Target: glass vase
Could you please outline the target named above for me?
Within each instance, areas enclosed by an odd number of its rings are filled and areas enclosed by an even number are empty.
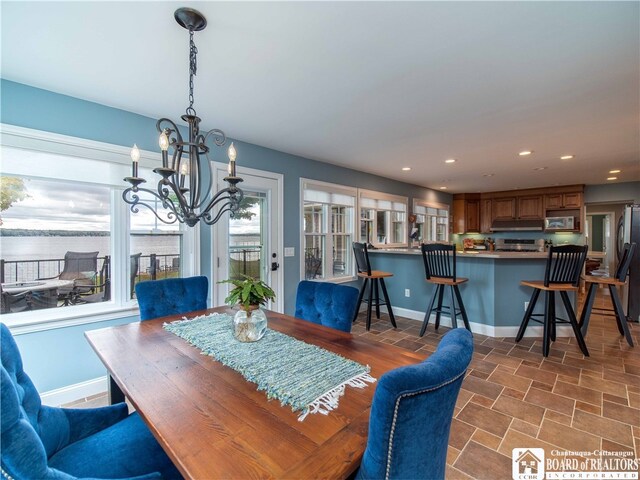
[[[236,313],[233,320],[234,328],[234,335],[237,340],[241,342],[254,342],[260,340],[266,332],[267,328],[267,318],[264,312],[258,307],[250,307],[246,310],[241,307]]]

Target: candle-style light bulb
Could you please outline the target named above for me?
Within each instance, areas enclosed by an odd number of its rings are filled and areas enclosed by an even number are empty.
[[[168,150],[169,146],[169,139],[166,133],[166,129],[160,134],[159,139],[159,146],[162,151],[165,152]]]
[[[231,162],[235,162],[236,160],[237,152],[233,143],[234,142],[232,142],[228,149],[228,156]]]
[[[179,173],[184,176],[188,174],[188,165],[187,163],[183,163],[181,167],[181,172]]]
[[[162,131],[159,137],[159,146],[161,150],[162,158],[162,164],[163,168],[168,168],[168,156],[169,140],[166,129]]]
[[[228,149],[229,164],[228,168],[229,176],[231,177],[235,177],[236,175],[236,165],[235,161],[236,161],[237,152],[233,143],[234,142],[232,142]]]
[[[133,146],[130,154],[132,161],[137,163],[139,161],[140,157],[140,153],[139,149],[135,143],[134,146]]]
[[[137,176],[138,178],[138,164],[140,157],[140,152],[136,144],[134,144],[130,154],[132,161],[132,177],[136,178]]]

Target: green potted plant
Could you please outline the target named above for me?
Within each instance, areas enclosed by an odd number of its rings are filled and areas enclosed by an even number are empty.
[[[270,300],[275,300],[275,292],[265,283],[261,280],[243,274],[241,279],[227,279],[218,283],[230,283],[233,287],[224,301],[231,306],[238,305],[239,309],[234,316],[234,334],[236,339],[243,342],[251,342],[256,341],[262,338],[266,332],[267,324],[267,319],[265,314],[259,307],[266,304]]]

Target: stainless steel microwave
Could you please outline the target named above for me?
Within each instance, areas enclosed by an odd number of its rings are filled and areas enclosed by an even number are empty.
[[[545,217],[545,230],[575,230],[575,217],[571,216],[565,217]]]

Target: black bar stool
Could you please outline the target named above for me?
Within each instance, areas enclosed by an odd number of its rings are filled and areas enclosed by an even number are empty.
[[[367,312],[366,331],[370,330],[371,316],[371,307],[375,304],[376,310],[376,317],[380,319],[380,305],[386,305],[392,326],[397,329],[396,322],[383,278],[392,277],[393,273],[371,270],[367,247],[365,243],[353,242],[353,248],[359,277],[364,278],[364,282],[359,294],[356,311],[353,321],[356,320],[363,298],[369,280],[371,280],[367,302]],[[378,284],[380,284],[384,298],[384,302],[380,302]]]
[[[585,356],[590,356],[577,322],[575,314],[567,293],[569,291],[577,292],[582,269],[586,259],[588,246],[568,245],[550,247],[546,264],[544,281],[521,281],[521,285],[534,288],[531,298],[516,338],[516,342],[521,341],[530,319],[543,324],[543,356],[548,357],[550,341],[555,341],[556,335],[556,323],[569,323],[573,329],[579,346]],[[555,305],[555,292],[559,292],[569,319],[564,319],[556,316]],[[545,291],[545,307],[544,314],[533,314],[534,308],[541,291]],[[543,321],[533,318],[543,316]]]
[[[636,243],[625,243],[622,255],[619,261],[614,277],[601,277],[590,275],[584,275],[585,282],[589,284],[589,287],[580,319],[581,332],[583,336],[586,336],[593,304],[596,294],[597,285],[608,285],[609,291],[614,309],[607,309],[595,308],[595,310],[606,312],[613,311],[617,322],[618,329],[620,334],[624,335],[629,345],[633,347],[634,345],[621,302],[616,288],[625,285],[630,265],[635,252],[636,247]]]
[[[459,285],[468,281],[468,278],[460,278],[456,276],[456,251],[455,246],[438,244],[423,244],[421,248],[425,269],[426,281],[437,286],[424,318],[420,336],[424,335],[432,312],[436,312],[435,326],[436,330],[439,328],[441,312],[448,312],[451,318],[453,328],[457,328],[456,314],[460,314],[467,330],[471,331],[467,315],[459,289]],[[443,305],[444,290],[446,286],[450,286],[451,300],[450,305]],[[437,305],[433,307],[437,299]],[[458,305],[456,308],[456,300]]]

